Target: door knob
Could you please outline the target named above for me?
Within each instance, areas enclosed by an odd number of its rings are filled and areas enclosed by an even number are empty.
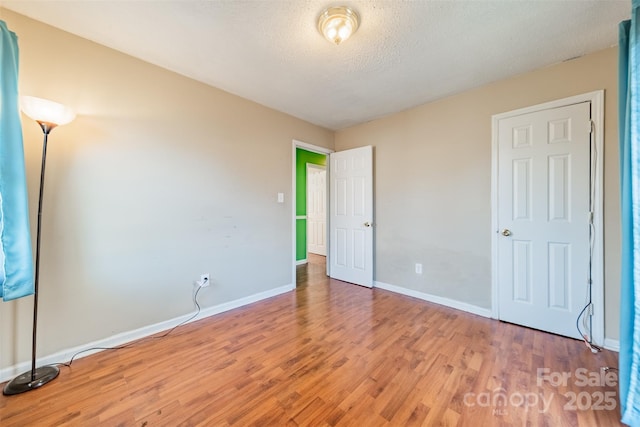
[[[510,230],[508,229],[503,229],[501,232],[502,235],[505,236],[510,236],[512,234]]]
[[[366,227],[370,227],[371,225],[371,223],[369,222],[365,222],[364,225]]]

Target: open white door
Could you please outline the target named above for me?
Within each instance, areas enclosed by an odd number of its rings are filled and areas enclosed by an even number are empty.
[[[372,287],[373,283],[373,203],[372,146],[363,147],[330,154],[330,233],[329,274],[333,278],[368,287]]]

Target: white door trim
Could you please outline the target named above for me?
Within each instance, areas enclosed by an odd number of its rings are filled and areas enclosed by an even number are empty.
[[[292,280],[291,282],[294,287],[296,286],[296,218],[296,200],[296,149],[301,148],[305,150],[322,154],[329,155],[335,151],[324,147],[323,147],[310,144],[294,139],[292,141],[292,179],[291,184],[292,204],[291,208],[292,228],[292,253],[291,266],[292,270],[291,274]],[[329,243],[329,238],[328,234],[329,226],[328,217],[327,219],[327,231],[326,242]],[[328,275],[329,261],[329,252],[327,252],[327,273]],[[329,167],[327,164],[327,179],[329,176]]]
[[[594,343],[600,346],[604,346],[604,281],[603,258],[603,181],[604,125],[604,90],[600,90],[503,113],[492,116],[492,159],[491,182],[491,236],[492,314],[492,318],[499,319],[498,292],[498,150],[498,124],[499,120],[510,117],[584,102],[590,102],[593,127],[591,136],[596,155],[592,163],[593,167],[592,188],[594,216],[593,218],[594,232],[592,274],[592,286],[593,316],[592,335]]]

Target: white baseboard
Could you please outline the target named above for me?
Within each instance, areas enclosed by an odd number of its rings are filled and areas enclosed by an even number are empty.
[[[65,350],[37,359],[37,366],[55,364],[69,361],[74,354],[81,352],[76,358],[77,359],[102,351],[97,349],[88,350],[97,347],[116,347],[172,328],[194,315],[190,313],[179,317],[130,331],[117,334],[110,337]],[[189,323],[227,311],[260,301],[295,289],[293,283],[232,301],[203,309],[197,316],[187,322]],[[0,383],[7,381],[18,375],[31,369],[31,361],[25,361],[0,370]]]
[[[620,348],[620,345],[619,340],[609,339],[611,338],[605,338],[604,343],[604,348],[612,351],[619,352]]]
[[[491,310],[466,303],[417,291],[400,287],[382,282],[374,281],[374,287],[375,287],[393,292],[420,299],[455,309],[478,315],[484,317],[491,318]]]
[[[302,265],[307,263],[309,261],[306,259],[302,259],[304,260],[298,260],[296,261],[296,265]]]

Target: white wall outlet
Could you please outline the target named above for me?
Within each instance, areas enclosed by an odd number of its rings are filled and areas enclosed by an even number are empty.
[[[284,193],[280,192],[278,193],[277,194],[277,202],[280,203],[284,203]]]
[[[423,267],[421,263],[416,263],[415,266],[415,273],[421,275],[423,272]]]
[[[204,273],[200,275],[200,280],[198,283],[200,287],[204,287],[209,286],[210,282],[209,275],[209,273]]]

